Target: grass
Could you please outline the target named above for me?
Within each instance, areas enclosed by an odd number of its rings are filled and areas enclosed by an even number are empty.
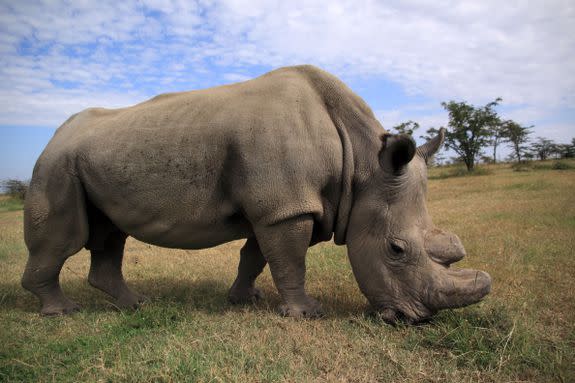
[[[294,320],[277,316],[275,309],[279,301],[268,270],[257,281],[268,298],[257,304],[239,307],[226,304],[227,289],[235,277],[241,241],[202,251],[187,251],[158,248],[130,239],[127,245],[124,269],[129,284],[150,297],[150,302],[135,312],[117,312],[108,297],[88,286],[86,279],[89,263],[88,253],[83,251],[68,260],[60,276],[66,294],[83,305],[84,311],[70,317],[40,318],[36,299],[21,289],[18,282],[27,257],[22,237],[22,211],[0,212],[0,322],[0,381],[61,382],[228,382],[321,382],[342,381],[365,382],[505,382],[510,381],[575,382],[575,295],[575,257],[575,172],[547,169],[517,173],[507,165],[489,165],[489,174],[479,177],[434,178],[429,182],[429,209],[435,224],[459,234],[469,254],[460,264],[489,271],[493,278],[492,293],[484,302],[467,308],[440,312],[433,322],[419,326],[390,326],[366,314],[366,301],[358,289],[346,257],[345,248],[323,243],[308,250],[307,291],[322,301],[327,315],[319,320]],[[432,178],[446,169],[431,169]]]
[[[23,206],[23,202],[19,199],[3,195],[0,195],[0,212],[13,211],[22,210]]]
[[[575,169],[575,162],[572,160],[563,159],[565,160],[554,160],[536,161],[532,161],[517,163],[515,163],[511,166],[514,171],[521,172],[529,171],[534,170],[571,170]]]
[[[452,165],[434,169],[434,171],[429,174],[429,179],[433,180],[457,177],[482,176],[492,174],[491,168],[486,166],[476,166],[473,171],[468,171],[465,166],[457,165]]]

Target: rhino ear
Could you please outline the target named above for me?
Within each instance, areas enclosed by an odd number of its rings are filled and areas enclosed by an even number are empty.
[[[445,137],[445,128],[440,128],[440,129],[437,135],[426,143],[417,148],[417,154],[424,159],[427,164],[430,158],[437,152],[442,145],[444,141]]]
[[[386,133],[381,138],[383,145],[379,155],[379,161],[382,168],[391,173],[400,173],[406,165],[412,160],[416,152],[416,145],[412,137],[406,134],[393,135]]]

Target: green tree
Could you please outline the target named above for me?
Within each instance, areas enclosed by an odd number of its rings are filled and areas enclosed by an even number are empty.
[[[514,151],[512,155],[518,162],[522,162],[522,154],[528,149],[525,145],[528,141],[532,126],[526,127],[520,125],[512,120],[504,121],[504,126],[506,130],[506,134],[509,140],[509,144]]]
[[[442,105],[449,113],[449,122],[445,141],[446,147],[455,151],[466,165],[468,171],[473,171],[477,160],[483,148],[491,144],[492,131],[492,127],[497,125],[500,121],[499,117],[494,108],[501,102],[501,98],[498,98],[494,101],[489,103],[482,107],[476,107],[465,102],[454,102],[456,101],[443,102]]]
[[[573,156],[572,150],[572,146],[569,144],[553,144],[551,151],[551,155],[555,155],[555,158],[559,159],[560,158],[569,158]]]
[[[439,131],[440,130],[434,127],[431,127],[426,130],[426,134],[424,135],[420,135],[419,137],[425,141],[427,142],[437,135]]]
[[[497,158],[497,148],[500,144],[505,142],[507,139],[506,132],[502,123],[497,119],[499,121],[495,121],[495,124],[491,128],[491,144],[493,147],[493,155],[492,162],[496,164]]]
[[[575,157],[575,138],[573,138],[571,142],[571,144],[566,144],[567,149],[566,147],[565,156],[567,158],[571,158]]]
[[[392,128],[395,131],[400,134],[404,134],[413,135],[413,132],[419,128],[420,126],[418,123],[411,120],[404,122]]]
[[[7,179],[9,180],[4,180],[0,182],[0,186],[4,193],[12,197],[17,199],[24,200],[28,187],[28,183],[26,182],[14,179]]]
[[[530,148],[533,153],[541,160],[546,160],[553,151],[554,142],[552,140],[546,139],[542,137],[537,137],[536,141],[531,144]]]

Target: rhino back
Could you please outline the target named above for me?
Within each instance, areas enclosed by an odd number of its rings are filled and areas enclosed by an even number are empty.
[[[129,234],[144,241],[170,247],[200,248],[251,235],[253,225],[268,225],[300,214],[313,214],[322,231],[330,231],[339,196],[342,161],[341,142],[321,95],[301,70],[285,68],[243,83],[197,91],[163,95],[132,107],[114,110],[89,109],[75,116],[60,128],[46,150],[46,156],[73,159],[67,161],[81,181],[89,200]]]

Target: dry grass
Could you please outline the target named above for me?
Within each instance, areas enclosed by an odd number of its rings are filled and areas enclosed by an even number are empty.
[[[367,306],[353,278],[343,247],[323,243],[308,251],[308,291],[322,301],[327,312],[324,319],[299,321],[279,317],[274,311],[279,299],[267,270],[258,280],[268,299],[255,305],[234,308],[226,303],[226,292],[235,275],[241,241],[202,251],[165,250],[129,239],[125,261],[125,275],[130,284],[150,298],[150,302],[137,312],[118,312],[106,296],[88,286],[86,279],[90,259],[84,250],[66,262],[62,275],[62,286],[70,297],[83,304],[84,310],[75,316],[59,318],[39,318],[37,300],[19,287],[19,279],[27,256],[22,238],[21,211],[0,212],[0,319],[3,324],[0,341],[0,381],[124,381],[143,382],[162,381],[236,382],[281,381],[425,382],[434,381],[492,382],[513,381],[574,381],[575,311],[575,247],[575,172],[550,170],[515,172],[503,165],[491,167],[491,175],[430,180],[429,207],[436,224],[460,234],[469,254],[461,265],[488,270],[494,278],[493,293],[480,305],[441,313],[432,324],[416,327],[391,327],[363,314]]]

